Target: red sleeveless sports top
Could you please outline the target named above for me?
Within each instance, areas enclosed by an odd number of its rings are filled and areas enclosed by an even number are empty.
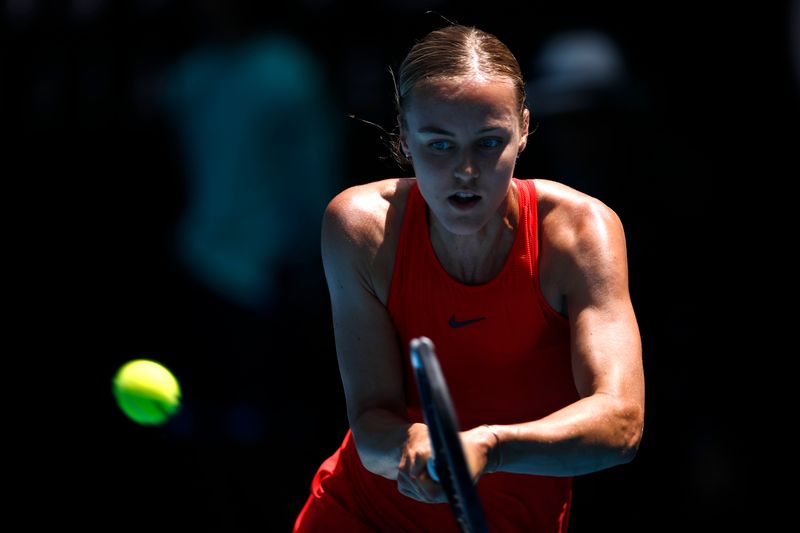
[[[519,222],[514,243],[500,275],[483,285],[465,285],[452,278],[438,262],[430,241],[427,220],[427,208],[416,184],[410,189],[397,250],[387,307],[396,327],[404,359],[405,384],[409,418],[416,423],[423,421],[415,382],[408,359],[409,340],[422,334],[432,339],[463,430],[482,424],[511,424],[539,419],[579,399],[571,373],[569,322],[550,307],[540,292],[538,274],[538,227],[536,194],[533,181],[514,179],[519,197]],[[346,525],[351,531],[383,531],[455,532],[459,531],[447,504],[423,504],[398,493],[396,482],[371,473],[362,466],[351,434],[348,430],[341,448],[321,466],[312,484],[312,495],[298,522],[298,531]],[[572,478],[536,476],[500,472],[484,475],[477,486],[491,532],[566,533],[572,490]]]
[[[569,327],[566,319],[551,308],[541,293],[538,275],[538,227],[536,194],[533,180],[515,180],[519,202],[519,220],[514,244],[499,275],[483,285],[466,285],[457,281],[444,270],[435,255],[429,236],[425,204],[416,184],[410,191],[395,261],[387,308],[398,331],[405,353],[411,338],[423,335],[432,339],[461,424],[466,429],[485,423],[503,424],[528,421],[543,417],[576,400],[577,396],[571,371]],[[414,379],[406,360],[406,387],[410,414],[415,422],[421,418]]]

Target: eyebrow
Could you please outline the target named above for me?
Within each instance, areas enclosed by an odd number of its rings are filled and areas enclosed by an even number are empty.
[[[447,130],[433,126],[425,126],[418,129],[418,133],[429,133],[452,136],[455,136],[455,134]],[[478,130],[477,134],[478,133],[483,133],[495,130],[504,130],[505,128],[501,126],[489,126]]]

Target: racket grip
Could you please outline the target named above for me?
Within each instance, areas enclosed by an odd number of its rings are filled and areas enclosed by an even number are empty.
[[[439,479],[438,474],[436,471],[435,459],[432,456],[427,462],[427,469],[430,476],[435,482],[439,483]]]

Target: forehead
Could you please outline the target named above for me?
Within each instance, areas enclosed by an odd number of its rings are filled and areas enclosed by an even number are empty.
[[[519,115],[518,101],[514,85],[509,80],[494,78],[471,78],[466,80],[438,80],[425,83],[413,89],[403,110],[410,129],[429,122],[452,124],[461,122],[489,124],[510,127],[517,123]]]

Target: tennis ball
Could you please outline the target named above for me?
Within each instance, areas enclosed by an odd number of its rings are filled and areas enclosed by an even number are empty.
[[[144,359],[136,359],[128,362],[120,367],[113,379],[113,393],[121,410],[133,421],[142,425],[162,425],[174,415],[180,409],[181,392],[179,384],[175,377],[166,367],[155,361]]]

